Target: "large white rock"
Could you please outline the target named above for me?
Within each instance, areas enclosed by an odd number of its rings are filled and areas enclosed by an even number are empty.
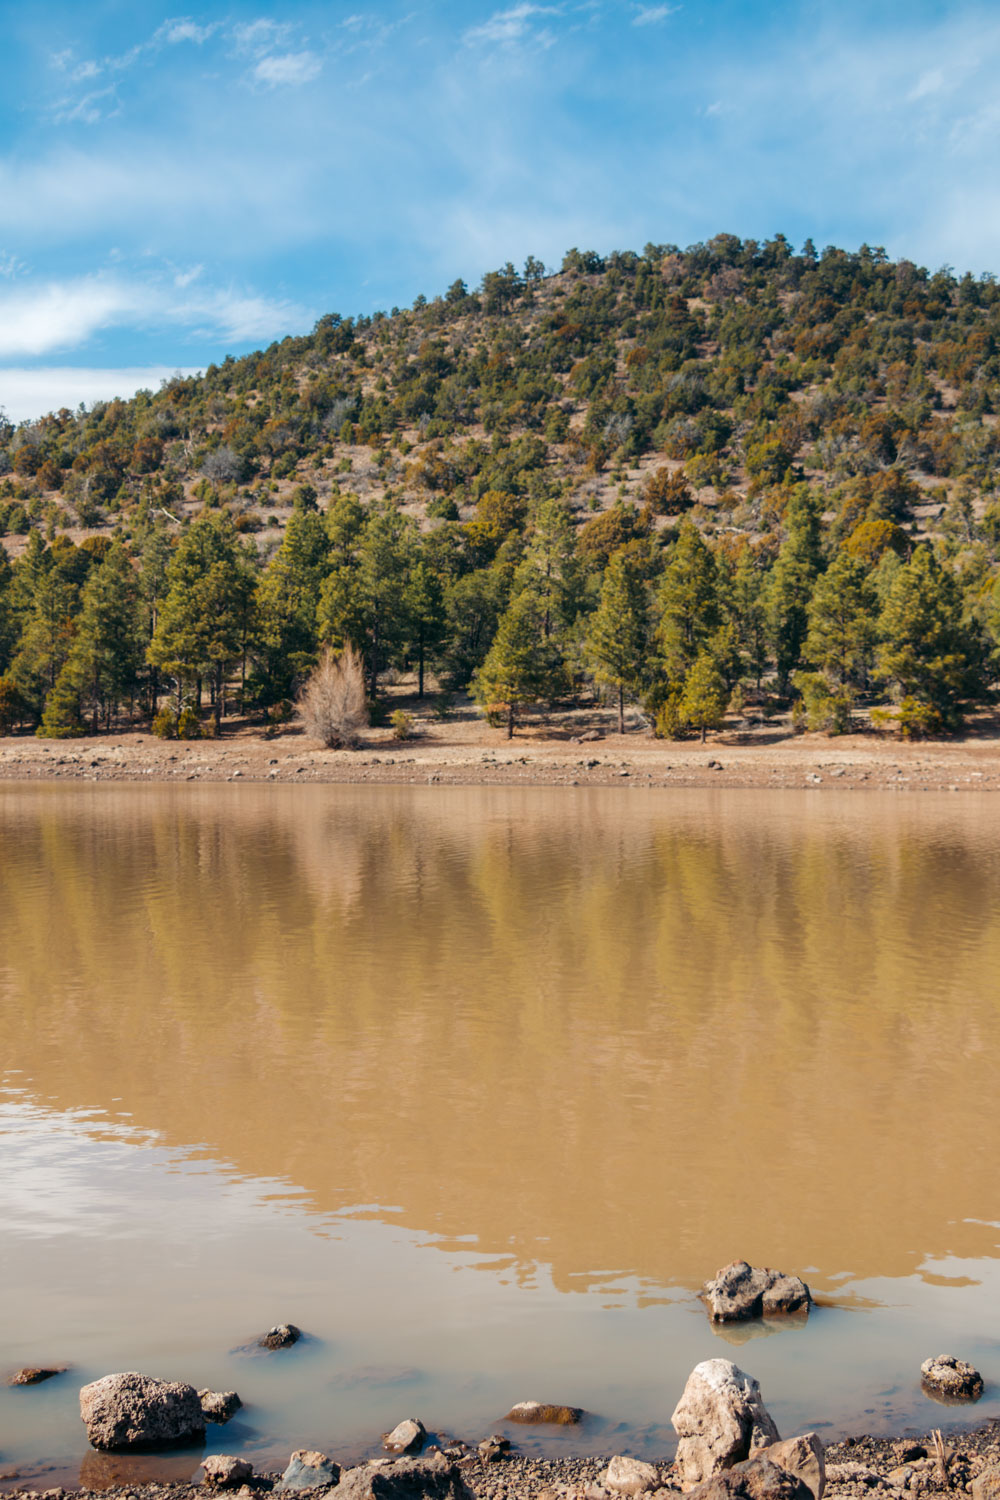
[[[178,1382],[165,1382],[133,1371],[108,1375],[80,1389],[80,1410],[92,1447],[106,1451],[165,1448],[202,1440],[205,1433],[205,1418],[197,1392],[192,1386]]]
[[[691,1373],[671,1420],[680,1440],[675,1464],[683,1487],[690,1488],[744,1460],[781,1437],[763,1402],[758,1382],[729,1360],[712,1359],[699,1363]]]
[[[661,1482],[659,1472],[653,1465],[629,1456],[618,1455],[612,1458],[601,1481],[605,1488],[619,1494],[640,1495],[659,1487]]]

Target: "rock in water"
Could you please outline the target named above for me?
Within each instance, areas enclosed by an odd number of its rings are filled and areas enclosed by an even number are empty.
[[[524,1401],[515,1404],[507,1414],[504,1420],[527,1424],[577,1425],[583,1416],[582,1409],[564,1405],[542,1403],[535,1401]]]
[[[6,1383],[10,1386],[25,1386],[38,1384],[65,1372],[67,1366],[47,1368],[41,1367],[23,1367],[10,1376]]]
[[[947,1402],[965,1402],[978,1400],[983,1392],[983,1377],[972,1365],[953,1356],[937,1356],[924,1361],[921,1367],[921,1383],[925,1392],[937,1399]]]
[[[204,1483],[215,1488],[235,1488],[249,1481],[253,1475],[253,1465],[249,1462],[232,1455],[212,1454],[203,1461]]]
[[[810,1500],[811,1492],[805,1482],[763,1456],[759,1455],[713,1476],[690,1491],[689,1496],[701,1500]]]
[[[302,1336],[301,1330],[295,1325],[287,1324],[274,1326],[258,1340],[259,1347],[268,1350],[276,1350],[290,1347],[299,1341]]]
[[[234,1391],[218,1392],[203,1388],[197,1392],[206,1421],[218,1424],[226,1424],[243,1404],[238,1394]]]
[[[729,1360],[711,1359],[700,1363],[693,1370],[671,1419],[679,1438],[675,1464],[683,1486],[690,1488],[748,1458],[781,1438],[763,1403],[758,1383]]]
[[[80,1392],[80,1410],[92,1447],[105,1451],[175,1447],[203,1440],[205,1432],[205,1419],[196,1389],[184,1383],[161,1381],[133,1371],[106,1376],[83,1387]]]
[[[702,1295],[708,1307],[712,1321],[723,1322],[740,1321],[756,1317],[808,1310],[812,1300],[809,1288],[800,1278],[766,1268],[754,1268],[744,1261],[736,1261],[721,1269],[713,1280],[706,1283]]]
[[[467,1487],[458,1467],[436,1454],[429,1457],[368,1463],[346,1471],[342,1474],[337,1491],[337,1500],[474,1500],[471,1490]]]
[[[504,1455],[510,1451],[511,1443],[507,1438],[500,1434],[492,1434],[490,1437],[480,1442],[477,1447],[478,1455],[483,1463],[495,1463]]]
[[[620,1494],[639,1495],[659,1487],[661,1482],[658,1470],[650,1464],[629,1456],[615,1456],[611,1460],[600,1482],[607,1489]]]
[[[383,1447],[390,1452],[403,1454],[417,1451],[422,1447],[426,1434],[424,1426],[418,1419],[408,1418],[400,1422],[390,1433],[383,1435]]]
[[[291,1455],[290,1462],[275,1489],[282,1491],[297,1491],[337,1484],[341,1476],[340,1466],[323,1453],[310,1450],[298,1450]]]

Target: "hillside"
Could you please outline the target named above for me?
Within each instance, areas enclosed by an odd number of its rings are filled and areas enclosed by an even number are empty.
[[[621,698],[641,699],[664,733],[704,727],[679,700],[753,693],[764,684],[835,728],[869,700],[913,701],[908,729],[943,729],[987,695],[996,673],[1000,505],[997,501],[1000,292],[994,280],[925,270],[872,249],[794,253],[781,235],[763,245],[722,234],[705,245],[599,256],[570,250],[556,275],[534,261],[488,274],[474,293],[457,281],[443,296],[371,318],[322,317],[313,332],[135,397],[0,430],[0,533],[15,570],[0,572],[0,668],[7,684],[8,724],[38,722],[79,637],[84,597],[112,538],[138,580],[130,682],[86,688],[89,666],[70,695],[109,721],[127,703],[151,710],[170,676],[180,705],[193,681],[213,677],[219,695],[239,672],[239,698],[264,710],[292,694],[324,642],[353,641],[363,654],[373,697],[380,671],[423,665],[456,688],[473,679],[512,608],[539,622],[552,659],[521,692],[494,661],[479,694],[485,702],[539,701],[597,683]],[[186,547],[187,583],[216,564],[245,580],[228,644],[163,644],[146,659]],[[50,644],[24,652],[38,577],[54,571],[66,581],[62,602],[48,601]],[[934,646],[938,685],[910,659],[931,628],[914,618],[915,600],[942,626]],[[814,593],[822,583],[831,620],[817,623]],[[615,659],[623,632],[633,632],[630,661]],[[510,657],[517,619],[494,655]]]

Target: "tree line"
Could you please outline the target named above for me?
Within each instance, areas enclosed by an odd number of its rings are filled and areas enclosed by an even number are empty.
[[[735,705],[792,703],[807,726],[841,733],[864,705],[908,735],[956,730],[971,707],[989,701],[1000,670],[1000,580],[884,517],[863,519],[843,538],[825,522],[822,496],[802,482],[785,484],[773,531],[763,543],[733,531],[708,536],[688,515],[663,526],[652,511],[620,502],[580,527],[566,498],[551,495],[528,503],[500,490],[483,494],[470,521],[441,520],[428,527],[389,501],[365,505],[352,493],[335,494],[324,511],[309,486],[301,486],[278,548],[266,562],[224,506],[207,510],[184,526],[159,517],[131,536],[45,539],[37,529],[13,565],[0,549],[0,727],[62,738],[146,718],[171,735],[219,731],[228,704],[272,720],[284,718],[324,649],[355,648],[363,665],[369,708],[379,715],[382,677],[391,668],[412,672],[418,696],[470,688],[490,718],[512,730],[522,712],[597,691],[614,707],[621,731],[632,703],[661,736],[708,732]]]

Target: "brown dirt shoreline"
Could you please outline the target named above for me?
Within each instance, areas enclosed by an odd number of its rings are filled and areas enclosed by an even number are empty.
[[[934,1467],[932,1432],[894,1437],[850,1436],[826,1446],[828,1500],[912,1500],[921,1495],[953,1495],[970,1493],[975,1477],[1000,1463],[1000,1418],[966,1430],[961,1424],[942,1422],[947,1458],[947,1479]],[[472,1456],[461,1465],[464,1478],[478,1500],[601,1500],[600,1479],[611,1456],[578,1458],[531,1458],[514,1451],[489,1465]],[[27,1471],[21,1483],[15,1473],[0,1474],[1,1489],[29,1500],[60,1500],[69,1495],[78,1500],[101,1497],[105,1500],[202,1500],[225,1493],[191,1481],[111,1481],[105,1488],[44,1487],[43,1467]],[[237,1500],[265,1499],[280,1476],[278,1472],[261,1474],[236,1494]],[[303,1492],[317,1500],[326,1500],[336,1494],[335,1486]],[[670,1485],[670,1460],[658,1462],[666,1486]],[[658,1500],[668,1493],[681,1493],[666,1489],[655,1492]]]
[[[186,742],[157,740],[146,730],[68,740],[42,740],[26,734],[0,738],[0,781],[175,782],[314,782],[330,784],[604,786],[896,791],[1000,791],[1000,723],[991,718],[962,740],[902,743],[868,733],[832,738],[817,734],[796,734],[786,725],[764,725],[745,732],[724,731],[706,743],[657,741],[647,730],[632,730],[623,736],[596,728],[593,715],[566,715],[560,725],[529,723],[511,741],[468,709],[438,722],[427,712],[417,717],[415,738],[396,742],[388,729],[367,730],[362,744],[354,750],[326,750],[295,723],[272,735],[243,721],[228,720],[221,738]]]

